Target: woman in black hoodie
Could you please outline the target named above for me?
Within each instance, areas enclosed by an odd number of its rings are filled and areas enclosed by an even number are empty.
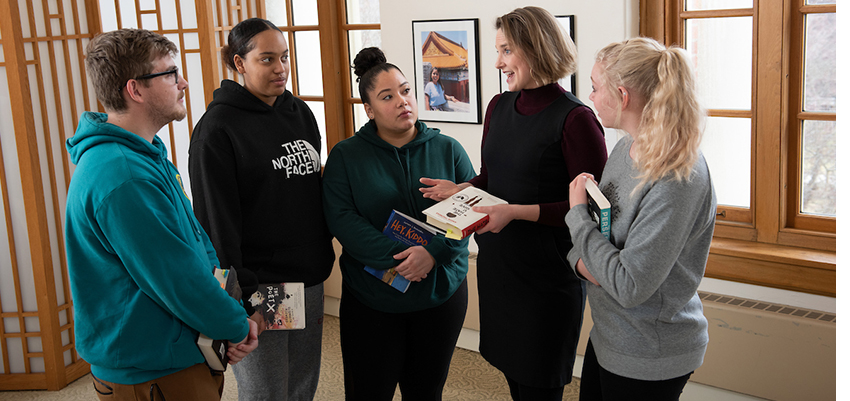
[[[306,104],[286,89],[289,72],[289,49],[283,34],[274,24],[266,20],[253,18],[241,22],[229,33],[227,45],[222,49],[222,58],[229,68],[242,76],[244,85],[225,79],[194,130],[189,149],[189,169],[196,216],[208,233],[223,266],[237,269],[246,312],[262,326],[262,317],[251,308],[249,299],[260,283],[302,282],[305,288],[306,328],[302,330],[269,330],[260,333],[258,350],[233,369],[238,382],[240,400],[263,400],[312,399],[318,383],[321,352],[323,306],[323,282],[330,274],[335,258],[323,215],[321,195],[321,159],[322,141],[314,115]]]

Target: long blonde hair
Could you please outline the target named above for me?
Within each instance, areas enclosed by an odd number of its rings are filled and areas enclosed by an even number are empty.
[[[597,53],[596,62],[602,66],[603,86],[622,107],[622,99],[617,88],[621,86],[646,102],[642,112],[637,134],[634,138],[634,159],[640,173],[638,177],[641,181],[636,190],[646,184],[655,182],[670,174],[672,179],[680,181],[689,179],[694,165],[698,158],[705,113],[697,98],[695,78],[689,56],[683,49],[675,47],[667,48],[650,38],[634,38],[623,42],[610,44]]]

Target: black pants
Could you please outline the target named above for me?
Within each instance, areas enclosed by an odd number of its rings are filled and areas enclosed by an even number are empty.
[[[437,401],[441,399],[454,349],[466,314],[468,292],[466,279],[454,294],[442,305],[421,311],[405,313],[386,313],[377,311],[359,302],[347,288],[343,286],[340,310],[340,331],[346,401],[392,401],[397,383],[404,401]]]
[[[523,385],[505,375],[509,386],[511,396],[514,401],[561,401],[563,398],[564,386],[553,388],[539,388]]]
[[[588,342],[587,349],[583,363],[579,401],[617,401],[621,400],[638,401],[677,401],[692,372],[680,377],[658,381],[649,381],[634,379],[617,375],[608,371],[600,366],[591,342]]]

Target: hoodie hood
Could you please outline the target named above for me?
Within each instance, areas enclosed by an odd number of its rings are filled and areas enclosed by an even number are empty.
[[[208,106],[207,112],[217,105],[225,105],[246,111],[255,112],[271,112],[282,107],[287,107],[292,108],[296,106],[293,100],[294,97],[289,90],[285,90],[283,94],[278,96],[273,107],[267,104],[255,96],[241,85],[234,81],[226,79],[221,81],[221,86],[214,91],[214,96],[213,100]]]
[[[93,112],[83,112],[74,136],[66,140],[66,148],[74,165],[78,164],[81,157],[87,150],[104,143],[118,143],[140,153],[148,155],[152,158],[167,159],[167,150],[159,137],[155,135],[153,143],[147,141],[141,137],[113,124],[107,122],[108,114]]]
[[[439,129],[429,127],[418,119],[415,124],[417,135],[408,143],[397,149],[405,150],[417,147],[433,139],[440,133]],[[356,136],[378,147],[388,149],[395,149],[396,147],[388,143],[379,137],[377,133],[377,128],[374,120],[369,120],[361,129],[356,132]]]

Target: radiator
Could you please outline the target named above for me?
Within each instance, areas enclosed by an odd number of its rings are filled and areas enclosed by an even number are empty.
[[[699,292],[708,321],[710,341],[703,366],[696,370],[691,380],[699,383],[771,400],[794,401],[836,400],[836,314],[704,292]]]

